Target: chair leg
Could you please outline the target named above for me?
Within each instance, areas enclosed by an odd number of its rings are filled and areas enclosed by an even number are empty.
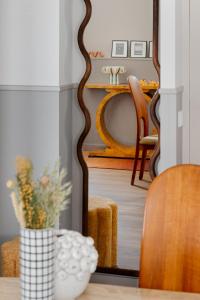
[[[142,180],[143,178],[145,167],[146,158],[147,154],[147,150],[146,147],[144,147],[142,153],[141,165],[140,169],[139,180]]]
[[[134,185],[135,178],[136,174],[138,161],[139,155],[139,145],[137,145],[136,148],[134,163],[133,168],[131,183],[131,185]]]

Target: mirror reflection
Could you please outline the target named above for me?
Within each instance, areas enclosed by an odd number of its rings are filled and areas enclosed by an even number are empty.
[[[91,0],[93,12],[91,20],[85,32],[85,43],[87,50],[90,55],[92,64],[92,72],[84,92],[84,99],[91,116],[91,129],[84,143],[82,151],[89,170],[89,189],[88,234],[94,238],[96,247],[99,253],[99,261],[98,266],[104,268],[114,268],[134,270],[139,270],[139,261],[145,197],[151,180],[149,173],[150,159],[158,139],[157,133],[150,118],[149,107],[152,98],[158,87],[158,78],[152,60],[153,12],[153,0]]]

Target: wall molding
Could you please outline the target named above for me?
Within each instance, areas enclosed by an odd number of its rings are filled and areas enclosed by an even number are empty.
[[[159,172],[163,172],[166,169],[175,165],[182,163],[182,131],[183,127],[182,112],[182,93],[183,89],[179,88],[175,89],[174,88],[170,89],[165,89],[161,95],[160,105],[159,110],[160,117],[162,121],[161,122],[161,158],[159,166]]]
[[[183,94],[184,90],[184,86],[182,85],[183,86],[179,86],[175,88],[160,88],[159,91],[161,95],[174,95]]]
[[[73,89],[76,89],[78,85],[77,83],[71,83],[73,84],[68,84],[64,85],[56,86],[32,85],[0,85],[0,91],[23,91],[48,92],[60,92]]]
[[[63,91],[71,89],[77,89],[78,87],[78,83],[74,83],[66,85],[61,85],[60,87],[60,91]]]

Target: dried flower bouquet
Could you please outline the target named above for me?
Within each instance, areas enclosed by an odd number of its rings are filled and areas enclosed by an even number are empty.
[[[39,180],[34,181],[32,176],[33,174],[33,168],[32,163],[29,159],[21,157],[16,157],[16,180],[9,180],[7,183],[7,187],[12,190],[10,195],[16,216],[22,228],[35,229],[53,228],[58,219],[60,212],[64,210],[68,204],[71,193],[71,182],[63,183],[66,176],[66,172],[64,169],[60,170],[60,163],[56,163],[55,167],[51,173],[49,173],[48,168],[45,169],[42,176]]]

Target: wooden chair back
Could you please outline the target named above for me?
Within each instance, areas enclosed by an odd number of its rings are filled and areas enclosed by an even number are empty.
[[[142,246],[141,253],[140,278],[139,284],[141,288],[162,289],[167,290],[191,292],[200,292],[200,166],[190,165],[181,165],[169,169],[156,178],[149,189],[145,209]]]
[[[129,76],[128,80],[131,91],[132,98],[135,106],[136,111],[137,123],[137,127],[138,135],[141,139],[142,136],[148,136],[149,132],[149,121],[147,105],[143,92],[140,86],[140,84],[138,80],[135,76]]]

